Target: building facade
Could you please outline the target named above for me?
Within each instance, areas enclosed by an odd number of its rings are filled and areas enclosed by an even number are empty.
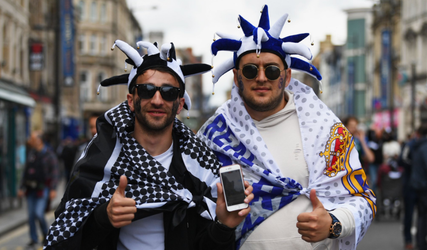
[[[85,120],[94,112],[103,112],[125,100],[127,90],[126,86],[118,86],[101,89],[99,96],[96,91],[101,80],[124,72],[125,54],[110,49],[115,40],[120,39],[132,44],[142,39],[142,32],[139,24],[129,9],[125,0],[0,0],[0,213],[21,205],[16,196],[26,159],[26,140],[32,130],[40,130],[47,134],[48,145],[55,149],[61,140],[67,137],[75,139],[89,134]]]
[[[202,75],[195,75],[189,77],[185,79],[185,88],[191,100],[191,107],[188,111],[184,109],[178,116],[185,124],[195,132],[200,128],[209,117],[212,113],[211,110],[206,109],[209,97],[204,96],[203,92]],[[181,60],[183,65],[189,64],[202,63],[202,57],[194,55],[191,48],[177,48],[176,50],[177,58]]]
[[[332,39],[331,35],[327,35],[325,40],[320,42],[320,47],[319,52],[314,61],[318,62],[318,69],[322,76],[322,92],[318,96],[337,116],[341,118],[345,116],[346,114],[344,99],[343,94],[342,96],[344,86],[343,82],[344,66],[344,54],[343,50],[344,46],[340,45],[335,45],[332,43]]]
[[[76,80],[74,86],[64,87],[63,92],[62,116],[68,127],[65,126],[63,138],[68,136],[74,138],[85,136],[89,136],[86,122],[92,113],[98,113],[103,112],[115,106],[126,99],[127,89],[125,86],[113,86],[106,88],[100,88],[98,93],[98,88],[101,81],[112,76],[126,73],[126,68],[131,68],[124,63],[126,58],[124,54],[116,50],[111,52],[111,48],[116,39],[122,40],[132,45],[136,46],[136,42],[142,39],[142,31],[139,24],[129,9],[125,0],[73,0],[78,14],[78,23],[76,29],[76,50],[75,54],[76,62]]]
[[[400,125],[403,127],[402,132],[404,136],[410,134],[414,131],[422,124],[427,122],[427,32],[427,2],[423,0],[407,0],[402,1],[401,34],[402,40],[400,46],[401,54],[401,58],[399,66],[398,85],[401,89],[402,93],[402,121]]]
[[[345,63],[345,70],[343,76],[344,87],[345,111],[347,115],[355,116],[363,123],[369,122],[372,108],[370,95],[372,86],[372,78],[371,78],[373,69],[372,64],[372,35],[371,31],[372,17],[372,10],[369,8],[359,8],[346,10],[348,16],[347,19],[347,40],[344,51]]]
[[[398,65],[400,65],[401,52],[400,45],[402,39],[401,30],[401,0],[396,0],[392,1],[388,0],[382,0],[377,4],[373,6],[373,16],[372,33],[374,37],[374,65],[373,100],[372,98],[373,114],[372,119],[373,127],[377,129],[390,129],[397,138],[401,140],[405,138],[403,131],[402,106],[402,96],[401,89],[398,84]]]
[[[19,206],[18,200],[10,198],[16,196],[18,185],[19,187],[21,174],[25,164],[26,144],[26,139],[29,133],[30,118],[32,109],[36,104],[34,100],[27,91],[30,85],[30,78],[28,60],[28,43],[31,27],[29,22],[30,14],[30,0],[0,0],[0,113],[0,214],[4,211]]]

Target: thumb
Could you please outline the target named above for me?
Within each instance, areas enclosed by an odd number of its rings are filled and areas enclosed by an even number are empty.
[[[323,208],[323,205],[318,198],[316,194],[316,190],[315,189],[311,189],[310,194],[310,199],[313,207],[313,211],[317,208]]]
[[[116,193],[122,196],[123,197],[125,197],[125,190],[128,183],[127,178],[125,175],[121,175],[123,176],[120,176],[120,180],[119,185],[116,190],[115,193]]]

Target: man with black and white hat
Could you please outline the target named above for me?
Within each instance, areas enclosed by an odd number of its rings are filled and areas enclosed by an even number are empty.
[[[354,148],[353,137],[339,120],[315,94],[311,88],[291,77],[291,69],[302,71],[311,75],[320,81],[322,77],[315,67],[308,62],[313,58],[309,48],[301,43],[309,34],[300,34],[279,38],[281,31],[288,18],[287,13],[270,26],[267,6],[264,6],[258,26],[254,26],[241,16],[237,19],[244,34],[243,37],[217,33],[221,38],[213,42],[211,51],[214,55],[223,50],[233,52],[233,57],[221,65],[214,67],[213,76],[214,84],[226,71],[233,70],[234,80],[231,96],[201,128],[197,135],[213,150],[223,165],[241,164],[245,178],[253,187],[254,198],[250,205],[251,209],[249,214],[236,230],[237,247],[243,249],[336,249],[355,250],[357,245],[366,233],[376,211],[375,196],[367,184],[366,177]]]
[[[185,108],[190,108],[191,102],[185,91],[185,77],[210,71],[212,66],[204,64],[183,65],[176,59],[175,50],[172,43],[163,45],[159,51],[156,44],[141,41],[136,44],[147,49],[147,54],[141,57],[138,51],[123,41],[117,40],[114,45],[121,49],[127,56],[126,62],[134,66],[129,74],[112,77],[101,82],[102,86],[121,84],[127,84],[129,91],[126,101],[104,113],[97,121],[97,132],[74,167],[69,184],[60,205],[56,211],[56,219],[49,231],[45,249],[150,249],[234,249],[235,228],[249,213],[249,208],[229,213],[226,209],[218,174],[220,165],[215,156],[176,116]],[[246,182],[246,197],[244,202],[249,203],[253,197],[252,188]]]

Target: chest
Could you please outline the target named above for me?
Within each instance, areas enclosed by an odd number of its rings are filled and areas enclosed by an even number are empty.
[[[278,124],[267,129],[258,129],[268,149],[272,155],[281,172],[284,177],[289,177],[297,181],[304,186],[308,186],[308,173],[307,164],[304,157],[303,145],[298,123],[297,116],[295,115],[284,120]]]

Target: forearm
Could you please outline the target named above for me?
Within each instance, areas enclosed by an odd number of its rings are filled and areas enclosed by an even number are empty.
[[[362,148],[363,148],[363,150],[364,154],[365,152],[366,160],[370,163],[374,162],[375,158],[375,156],[371,149],[368,147],[365,141],[366,140],[360,140]]]
[[[216,222],[210,221],[206,225],[205,230],[203,230],[197,235],[197,239],[198,249],[215,250],[226,250],[231,249],[229,250],[235,249],[235,230],[227,227]]]
[[[88,218],[82,230],[82,238],[81,249],[91,249],[97,246],[102,242],[115,230],[118,230],[113,227],[109,221],[106,209],[109,202],[107,202],[94,209],[94,210]]]

